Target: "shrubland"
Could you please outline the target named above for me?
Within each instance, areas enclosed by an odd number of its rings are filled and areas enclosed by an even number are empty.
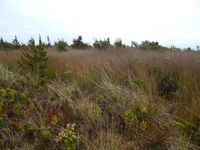
[[[155,50],[144,49],[140,47],[134,48],[123,47],[122,41],[118,40],[114,47],[107,47],[103,51],[96,48],[85,49],[84,44],[80,44],[83,38],[76,38],[73,43],[81,49],[83,45],[84,50],[73,50],[69,48],[67,52],[59,52],[56,47],[46,47],[45,44],[35,45],[33,40],[29,41],[29,45],[18,51],[0,51],[0,149],[52,149],[65,150],[86,149],[97,150],[101,149],[110,150],[121,150],[150,149],[154,150],[167,149],[200,149],[200,53],[195,51],[159,50]],[[141,45],[153,46],[147,42]],[[107,41],[99,41],[100,44]],[[158,42],[153,44],[158,46]]]

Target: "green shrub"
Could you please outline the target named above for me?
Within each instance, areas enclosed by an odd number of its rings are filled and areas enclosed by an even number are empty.
[[[140,115],[144,116],[149,114],[149,112],[146,106],[142,105],[141,104],[138,108]]]
[[[23,138],[29,141],[33,141],[36,137],[36,130],[32,125],[31,123],[28,123],[24,125],[23,130]]]
[[[50,140],[51,136],[52,136],[48,128],[42,125],[38,130],[38,131],[37,135],[39,139],[46,141],[46,140]]]
[[[4,98],[7,97],[7,93],[6,89],[2,88],[0,90],[0,96]]]
[[[66,47],[68,46],[67,42],[66,42],[63,40],[59,40],[59,41],[55,43],[55,45],[58,49],[60,51],[66,51],[68,49]]]
[[[126,126],[129,128],[131,127],[131,128],[136,124],[137,120],[137,116],[132,110],[128,110],[124,112],[124,115],[123,115]]]
[[[172,99],[175,95],[179,88],[180,84],[180,82],[177,76],[175,75],[165,75],[161,76],[161,77],[158,82],[157,88],[158,88],[159,95],[164,96],[169,99]]]

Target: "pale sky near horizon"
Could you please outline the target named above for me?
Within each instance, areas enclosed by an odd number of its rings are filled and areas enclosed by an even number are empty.
[[[14,35],[17,35],[19,42],[27,42],[30,37],[38,38],[39,33],[45,41],[47,36],[50,36],[51,41],[55,41],[62,38],[70,43],[73,39],[79,35],[82,35],[85,42],[92,43],[94,38],[101,39],[109,37],[113,43],[116,38],[121,38],[125,43],[129,44],[133,41],[137,41],[139,43],[144,40],[157,41],[162,45],[167,46],[175,45],[175,46],[183,48],[189,46],[194,48],[198,45],[200,45],[200,1],[196,0],[0,0],[0,37],[2,37],[8,41],[12,41]]]

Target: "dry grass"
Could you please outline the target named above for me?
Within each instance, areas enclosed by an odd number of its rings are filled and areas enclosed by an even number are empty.
[[[49,68],[56,75],[54,81],[48,82],[48,89],[56,92],[60,99],[66,99],[68,103],[69,109],[68,116],[64,116],[65,119],[59,122],[61,127],[67,121],[76,123],[79,129],[79,133],[86,140],[86,149],[116,150],[123,149],[199,149],[200,127],[200,52],[195,52],[147,51],[128,48],[124,49],[92,50],[70,50],[66,52],[58,52],[55,48],[47,49],[49,60]],[[13,64],[18,60],[20,52],[15,51],[11,52],[0,51],[0,63]],[[138,116],[131,129],[125,122],[124,114],[128,111],[132,111]],[[165,87],[169,84],[174,84],[179,86],[174,92],[173,85],[168,93],[160,94],[159,84],[169,76],[168,80],[161,85]],[[143,116],[137,113],[141,105],[148,108],[148,116]],[[45,112],[48,108],[42,108],[40,102],[37,102],[37,106],[41,109],[37,113],[44,118],[40,120],[45,120]],[[140,129],[141,122],[147,122],[147,129]],[[49,102],[48,110],[50,107],[52,102]],[[61,110],[54,110],[59,112]]]

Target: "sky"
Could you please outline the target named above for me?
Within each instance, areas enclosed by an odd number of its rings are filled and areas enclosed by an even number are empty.
[[[63,39],[70,43],[73,39],[79,35],[83,35],[83,40],[88,43],[93,43],[95,39],[102,39],[110,37],[111,41],[112,42],[119,38],[123,40],[126,44],[130,44],[133,41],[139,42],[146,40],[153,41],[157,41],[162,45],[170,47],[172,45],[182,48],[189,47],[195,47],[200,44],[200,0],[0,0],[0,37],[2,37],[6,40],[11,42],[15,35],[17,35],[19,41],[25,43],[30,39],[30,37],[38,38],[39,34],[40,34],[45,42],[47,35],[50,36],[51,41],[56,41],[59,39]]]

